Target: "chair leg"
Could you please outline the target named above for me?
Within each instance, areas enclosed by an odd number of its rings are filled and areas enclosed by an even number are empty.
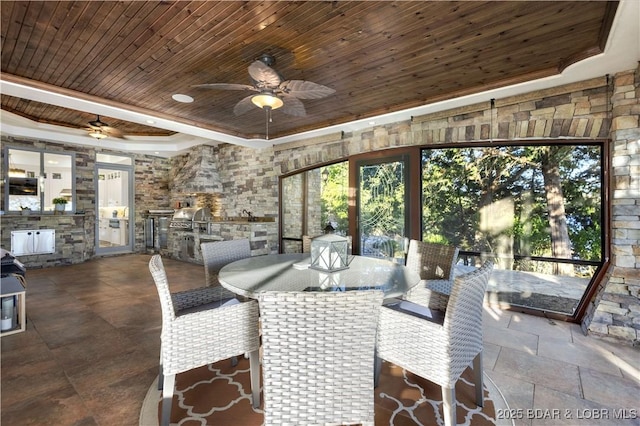
[[[473,359],[473,368],[475,379],[476,403],[478,407],[483,407],[483,379],[482,356],[482,351]]]
[[[162,394],[162,402],[161,425],[164,426],[169,426],[170,422],[171,409],[175,383],[175,374],[173,375],[168,375],[164,376],[164,386]]]
[[[456,404],[455,389],[454,387],[450,388],[442,387],[443,406],[444,422],[445,426],[451,426],[456,425]]]
[[[250,366],[250,376],[252,395],[252,406],[255,408],[259,408],[260,404],[260,369],[259,354],[259,350],[255,350],[249,354]]]

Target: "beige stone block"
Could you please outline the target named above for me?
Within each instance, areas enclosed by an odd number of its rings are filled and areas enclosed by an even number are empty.
[[[618,326],[611,325],[609,328],[609,334],[613,336],[622,338],[623,339],[631,341],[637,338],[637,331],[630,327]]]
[[[629,295],[629,291],[628,286],[620,284],[611,284],[607,285],[606,290],[609,293],[627,295]]]
[[[578,119],[577,121],[577,125],[575,131],[574,136],[581,137],[585,135],[586,129],[588,123],[588,119]]]
[[[622,116],[616,117],[612,120],[612,130],[629,129],[637,128],[639,124],[638,116]]]
[[[534,137],[538,137],[538,138],[546,136],[545,135],[545,129],[547,121],[545,120],[540,120],[536,122],[534,129]]]
[[[590,133],[588,136],[592,138],[596,138],[599,134],[602,127],[603,121],[602,119],[594,119],[593,122]]]
[[[531,111],[531,117],[535,119],[553,119],[556,109],[555,107],[549,107],[547,108],[543,108],[536,110]]]
[[[596,313],[603,312],[620,315],[626,315],[629,310],[625,308],[621,308],[619,304],[617,303],[602,300],[597,306]]]
[[[624,71],[615,75],[615,83],[616,87],[629,85],[631,87],[634,83],[635,71]]]
[[[591,332],[599,334],[604,335],[608,334],[608,325],[603,323],[591,322],[591,323],[588,328],[588,331]]]
[[[528,101],[513,105],[514,112],[517,111],[532,111],[536,110],[536,106],[535,101]],[[500,110],[502,111],[504,107],[501,107]]]
[[[560,119],[571,118],[574,114],[575,109],[579,106],[572,104],[567,104],[565,105],[560,105],[556,107],[553,118],[556,119]],[[588,106],[588,101],[587,104]]]

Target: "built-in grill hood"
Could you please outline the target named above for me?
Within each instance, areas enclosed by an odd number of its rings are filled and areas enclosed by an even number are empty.
[[[210,210],[207,208],[183,208],[175,211],[169,226],[171,228],[190,229],[194,229],[194,224],[205,223],[211,220],[212,216]]]
[[[208,193],[222,193],[222,184],[218,172],[218,165],[215,147],[205,145],[201,145],[193,148],[189,154],[176,160],[177,162],[184,161],[182,165],[176,163],[177,172],[173,179],[172,191],[177,194]]]

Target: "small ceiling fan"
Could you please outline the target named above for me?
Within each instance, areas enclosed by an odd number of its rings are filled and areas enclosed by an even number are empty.
[[[88,131],[89,131],[89,135],[97,139],[103,139],[109,136],[117,138],[125,138],[121,131],[110,126],[106,123],[102,122],[99,115],[96,115],[96,120],[90,121],[88,122],[89,126]]]
[[[248,71],[252,85],[228,83],[215,83],[194,85],[193,87],[223,90],[238,90],[256,92],[259,94],[252,94],[239,101],[234,108],[235,115],[241,115],[252,109],[254,105],[268,111],[280,108],[283,113],[294,116],[306,116],[306,110],[300,99],[319,99],[333,94],[335,90],[323,85],[303,80],[285,80],[271,67],[275,62],[275,58],[268,54],[263,54],[248,66]]]

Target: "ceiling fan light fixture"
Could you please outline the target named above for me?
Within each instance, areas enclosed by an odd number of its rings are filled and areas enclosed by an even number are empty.
[[[283,101],[278,97],[270,93],[263,92],[259,94],[252,97],[251,99],[252,103],[259,107],[259,108],[264,109],[268,107],[271,109],[277,109],[283,106]]]
[[[94,129],[89,132],[89,136],[99,140],[107,137],[107,135],[99,129]]]

